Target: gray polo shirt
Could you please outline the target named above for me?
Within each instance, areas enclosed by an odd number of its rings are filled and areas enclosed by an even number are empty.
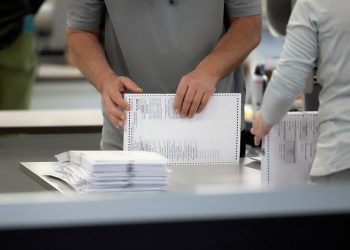
[[[133,80],[147,93],[175,93],[181,77],[194,69],[197,65],[214,47],[225,31],[225,18],[256,15],[261,13],[260,0],[175,0],[173,5],[169,0],[71,0],[68,7],[68,26],[75,29],[89,29],[104,26],[104,47],[109,64],[118,75],[128,76]],[[224,93],[235,92],[242,93],[242,102],[245,98],[245,86],[241,66],[216,85],[216,92]],[[115,128],[108,120],[104,114],[104,126],[102,136],[102,149],[122,149],[122,140],[123,130]]]

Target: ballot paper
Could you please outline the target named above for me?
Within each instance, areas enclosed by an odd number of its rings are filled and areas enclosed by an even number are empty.
[[[318,129],[317,112],[289,112],[279,123],[273,126],[269,133],[264,139],[263,145],[264,151],[264,155],[262,159],[261,170],[262,184],[269,187],[278,186],[296,186],[306,184],[308,180],[311,167],[315,155],[316,147],[316,142],[318,134]]]
[[[168,183],[168,176],[170,172],[167,166],[167,159],[157,153],[144,151],[132,151],[128,152],[124,151],[67,151],[55,156],[58,161],[59,167],[58,172],[51,175],[63,180],[79,193],[118,191],[143,191],[166,190]]]
[[[181,118],[179,114],[174,111],[173,106],[175,98],[175,94],[125,94],[124,98],[130,105],[131,109],[127,114],[126,123],[124,127],[124,143],[123,147],[125,151],[150,151],[159,153],[168,159],[168,163],[172,165],[207,164],[239,164],[240,146],[241,94],[226,93],[224,94],[214,94],[210,99],[204,110],[200,113],[196,114],[193,118]]]

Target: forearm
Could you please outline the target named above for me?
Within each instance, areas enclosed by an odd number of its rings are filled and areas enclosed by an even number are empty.
[[[289,110],[294,100],[294,95],[288,95],[288,92],[280,86],[281,87],[275,88],[273,88],[269,87],[266,91],[264,95],[263,104],[261,110],[261,115],[265,122],[272,125],[278,123]]]
[[[88,79],[89,79],[99,92],[101,92],[102,85],[111,75],[115,75],[114,71],[111,68],[108,63],[104,52],[99,40],[99,30],[83,31],[74,30],[67,28],[67,37],[68,45],[73,57],[74,62],[84,75]]]
[[[261,15],[257,15],[252,16],[232,18],[229,29],[219,41],[213,50],[198,66],[199,68],[203,69],[217,80],[222,79],[235,69],[239,65],[240,65],[253,49],[260,43],[261,35]]]
[[[262,116],[267,123],[274,124],[281,120],[287,111],[288,111],[296,96],[302,92],[305,86],[306,79],[309,77],[310,72],[314,69],[318,55],[319,46],[318,43],[318,29],[316,24],[310,21],[310,13],[312,13],[313,9],[308,9],[309,5],[304,1],[296,4],[294,8],[288,24],[287,33],[282,54],[277,63],[277,66],[274,72],[264,95],[261,111]]]

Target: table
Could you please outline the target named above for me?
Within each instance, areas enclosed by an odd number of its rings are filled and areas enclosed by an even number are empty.
[[[260,178],[259,163],[245,157],[237,166],[173,166],[168,192],[139,192],[78,194],[62,183],[44,175],[57,166],[57,162],[21,162],[21,169],[38,182],[54,192],[26,193],[12,195],[0,194],[0,236],[3,245],[9,244],[14,248],[35,248],[39,242],[45,247],[53,246],[57,249],[110,249],[112,245],[122,249],[166,249],[170,246],[174,249],[254,249],[258,248],[269,249],[292,249],[297,245],[308,245],[322,249],[340,248],[336,244],[346,244],[347,226],[350,222],[350,186],[329,187],[325,186],[317,187],[308,186],[276,189],[260,187]]]
[[[116,247],[120,249],[170,249],[200,249],[295,249],[295,246],[312,246],[318,249],[341,249],[347,242],[347,228],[350,222],[350,186],[336,187],[309,187],[301,187],[289,189],[275,189],[241,190],[211,193],[203,191],[143,193],[145,192],[126,192],[122,194],[91,194],[81,195],[73,193],[63,195],[58,192],[50,192],[11,194],[0,194],[0,235],[2,248],[21,249],[38,249],[38,245],[44,249],[111,249]]]
[[[259,189],[261,185],[260,178],[260,162],[256,160],[248,158],[242,158],[239,165],[224,165],[208,166],[210,165],[195,166],[191,165],[187,166],[170,166],[171,171],[169,182],[169,191],[174,191],[185,192],[189,191],[204,192],[216,192],[229,191],[241,189]],[[37,183],[46,189],[52,191],[58,191],[62,193],[72,192],[73,190],[69,186],[59,179],[49,176],[58,166],[57,162],[20,162],[20,169]]]

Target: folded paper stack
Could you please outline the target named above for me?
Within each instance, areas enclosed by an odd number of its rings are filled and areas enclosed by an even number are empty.
[[[55,156],[58,161],[60,168],[60,172],[55,176],[63,180],[80,193],[120,191],[147,191],[166,190],[168,185],[168,176],[170,171],[167,166],[167,159],[158,153],[143,151],[68,151]]]

